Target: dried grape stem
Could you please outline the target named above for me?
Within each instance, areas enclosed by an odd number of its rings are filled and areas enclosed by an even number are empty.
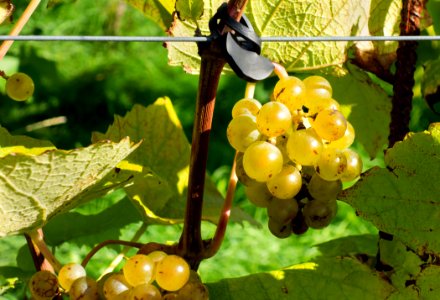
[[[57,272],[61,269],[62,265],[60,263],[55,257],[51,251],[47,246],[44,240],[43,232],[41,228],[40,229],[34,230],[26,234],[32,243],[32,247],[36,248],[35,254],[39,256],[42,255],[44,259],[38,258],[38,261],[33,261],[36,265],[37,270],[48,270]],[[31,247],[31,245],[28,246]],[[27,239],[29,242],[28,238]],[[31,252],[32,254],[32,249]]]
[[[393,87],[393,92],[391,117],[389,141],[389,147],[392,147],[397,141],[401,141],[408,132],[409,128],[410,115],[412,107],[413,88],[415,83],[414,79],[414,75],[417,58],[416,50],[418,45],[417,41],[400,41],[397,51],[397,57],[395,79]],[[424,0],[404,0],[401,14],[400,35],[420,35],[420,18],[423,12],[424,4]]]

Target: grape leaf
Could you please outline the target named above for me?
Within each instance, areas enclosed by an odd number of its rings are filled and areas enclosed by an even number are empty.
[[[354,207],[359,215],[374,224],[378,229],[393,235],[418,254],[431,253],[440,253],[440,227],[438,222],[440,214],[440,186],[436,179],[440,173],[440,123],[431,124],[429,131],[409,134],[404,141],[396,143],[394,147],[386,152],[385,157],[386,169],[374,168],[365,173],[360,180],[352,187],[342,192],[338,199],[345,201]]]
[[[331,257],[355,255],[360,254],[371,256],[375,256],[377,253],[377,243],[378,239],[377,235],[365,234],[366,235],[350,236],[344,237],[328,241],[314,246],[320,251],[321,256]]]
[[[432,109],[438,113],[440,112],[440,79],[440,59],[436,59],[438,60],[429,61],[425,63],[425,67],[421,85],[421,88],[423,96]]]
[[[172,14],[174,10],[175,2],[174,0],[124,0],[130,4],[137,9],[144,13],[145,16],[151,19],[157,23],[161,27],[165,30],[169,27],[173,19]]]
[[[93,185],[99,181],[123,159],[135,149],[138,145],[132,145],[129,139],[125,138],[117,143],[105,141],[87,147],[69,151],[55,150],[47,151],[39,155],[10,154],[0,159],[0,220],[0,236],[19,234],[42,226],[55,215],[64,212],[107,191],[114,186],[108,186],[104,188],[94,189]]]
[[[9,133],[6,129],[0,126],[0,158],[12,153],[18,154],[19,153],[29,155],[38,155],[46,151],[55,149],[54,145],[48,141],[40,140],[25,136],[14,136]]]
[[[333,88],[333,96],[341,105],[341,110],[355,129],[356,135],[356,140],[364,146],[371,158],[375,157],[379,150],[383,150],[388,141],[391,106],[390,99],[384,90],[372,81],[366,73],[358,68],[347,63],[348,72],[343,77],[326,76]]]
[[[183,21],[188,19],[192,21],[197,22],[201,17],[203,15],[204,1],[200,0],[176,0],[176,4],[175,7],[176,11],[178,14],[179,19]]]
[[[297,265],[287,269],[265,273],[255,274],[239,278],[225,279],[215,283],[207,283],[211,299],[235,300],[250,299],[256,300],[305,299],[372,299],[386,299],[395,289],[367,266],[352,258],[346,257],[321,258],[313,262]]]
[[[143,140],[142,145],[122,163],[118,165],[118,171],[115,175],[117,179],[133,177],[133,184],[124,188],[133,202],[139,209],[144,218],[148,222],[171,224],[182,221],[185,207],[187,186],[189,171],[190,147],[177,116],[168,98],[159,98],[154,104],[147,107],[136,105],[123,117],[115,115],[115,122],[110,126],[105,134],[95,132],[92,136],[93,141],[104,139],[117,140],[122,136],[127,136],[136,141]],[[203,212],[203,218],[216,223],[223,199],[214,184],[207,178],[205,186],[205,192]],[[239,210],[234,209],[231,216],[233,220],[251,220]]]

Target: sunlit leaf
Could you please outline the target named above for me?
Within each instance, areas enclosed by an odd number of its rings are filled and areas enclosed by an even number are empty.
[[[151,19],[157,23],[161,27],[165,30],[169,27],[172,21],[172,14],[174,10],[175,2],[174,0],[124,0],[130,4],[137,9],[144,13],[145,16]]]
[[[105,188],[101,187],[97,190],[93,189],[94,185],[135,149],[137,145],[133,145],[129,139],[125,138],[117,143],[105,141],[87,147],[69,151],[57,150],[51,150],[38,155],[10,154],[0,159],[0,220],[0,236],[22,233],[42,226],[55,215],[66,211],[84,202],[107,192],[111,187]]]
[[[186,20],[188,19],[193,21],[196,22],[199,20],[203,13],[204,3],[204,1],[200,0],[176,0],[176,11],[180,20]]]
[[[432,61],[428,61],[425,65],[425,70],[422,81],[422,85],[421,87],[423,96],[431,108],[438,113],[440,113],[440,59]]]
[[[404,141],[396,143],[394,147],[388,150],[385,156],[386,169],[374,168],[369,171],[351,188],[344,191],[339,199],[352,205],[360,216],[372,222],[378,229],[393,235],[418,254],[431,253],[440,253],[440,229],[439,225],[440,209],[440,186],[437,180],[440,169],[440,124],[436,123],[431,126],[429,131],[409,134]]]
[[[395,289],[390,284],[367,266],[352,258],[322,258],[314,262],[297,265],[287,269],[267,273],[253,274],[245,277],[222,280],[218,282],[208,284],[211,299],[234,300],[250,299],[257,300],[304,299],[369,299],[373,300],[384,299]]]

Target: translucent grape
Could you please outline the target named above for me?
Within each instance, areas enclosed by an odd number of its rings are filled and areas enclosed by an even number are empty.
[[[34,83],[31,77],[24,73],[18,72],[9,77],[6,81],[5,89],[8,96],[12,99],[18,101],[22,101],[26,100],[32,96],[34,92]]]
[[[267,208],[267,213],[270,219],[271,219],[277,223],[281,224],[285,224],[291,221],[297,215],[299,208],[297,201],[294,199],[283,199],[273,198],[269,204]]]
[[[82,277],[80,278],[79,278],[73,282],[70,289],[69,294],[71,300],[99,300],[99,296],[98,287],[96,281],[88,277]]]
[[[153,285],[149,284],[142,284],[130,289],[130,290],[128,299],[139,300],[161,300],[162,298],[161,293],[158,288]]]
[[[276,220],[269,218],[268,224],[268,228],[271,233],[275,236],[281,239],[282,239],[286,238],[290,236],[292,232],[292,227],[291,223],[284,224],[282,223],[278,223]]]
[[[126,280],[130,285],[135,286],[141,284],[148,283],[152,282],[153,279],[155,263],[149,256],[141,254],[136,254],[127,260],[123,268],[123,273]]]
[[[340,106],[338,102],[335,100],[331,98],[308,98],[306,102],[305,101],[305,105],[308,109],[307,115],[312,116],[313,116],[320,112],[321,111],[328,109],[333,110],[340,110]]]
[[[247,186],[246,185],[245,192],[247,197],[249,201],[258,207],[267,207],[271,201],[272,195],[269,191],[266,184],[264,183],[258,183]]]
[[[159,262],[157,267],[156,278],[156,283],[163,289],[169,291],[176,291],[183,287],[187,282],[189,278],[190,274],[190,268],[187,262],[182,258],[176,255],[168,255]]]
[[[258,130],[263,134],[269,137],[276,137],[280,135],[285,133],[292,125],[292,119],[291,114],[288,108],[283,104],[279,102],[268,102],[262,106],[260,110],[257,115],[256,122]]]
[[[236,160],[236,174],[238,179],[243,185],[248,186],[252,185],[256,183],[257,183],[254,179],[250,178],[246,173],[243,166],[243,153],[239,152],[237,155]]]
[[[235,118],[240,115],[247,114],[251,115],[256,116],[262,105],[258,100],[249,98],[245,98],[236,102],[232,109],[232,117]]]
[[[86,276],[86,272],[84,268],[81,264],[74,263],[70,263],[65,265],[60,269],[60,270],[58,274],[58,278],[60,286],[66,291],[68,292],[73,282],[77,279]]]
[[[354,141],[355,137],[355,132],[353,126],[347,120],[347,127],[345,132],[343,136],[340,138],[325,145],[329,148],[331,148],[344,149],[350,147]]]
[[[260,134],[257,128],[256,119],[254,116],[246,115],[240,115],[235,118],[231,120],[227,128],[227,137],[230,144],[233,148],[240,152],[244,152],[248,146],[258,140],[260,136]]]
[[[273,196],[277,198],[284,199],[289,199],[294,197],[300,191],[302,184],[302,178],[300,173],[296,167],[292,165],[285,165],[281,171],[281,172],[275,175],[267,181],[267,185],[268,189]]]
[[[51,299],[57,295],[59,289],[58,280],[56,275],[48,271],[38,271],[30,278],[29,285],[30,292],[33,297],[39,300],[47,300]]]
[[[312,228],[318,229],[323,228],[329,225],[333,219],[336,214],[337,210],[337,205],[336,200],[328,201],[314,200],[307,202],[303,209],[303,213],[305,221],[308,226]]]
[[[336,199],[337,195],[342,189],[342,184],[341,180],[329,181],[325,180],[315,173],[308,184],[308,192],[314,199],[319,200],[331,200]]]
[[[321,139],[311,127],[307,129],[298,130],[290,134],[286,146],[286,150],[289,157],[292,161],[300,165],[307,166],[314,165],[321,153],[323,146]]]
[[[340,179],[345,171],[347,167],[347,160],[345,156],[341,150],[331,148],[327,148],[322,151],[321,155],[317,161],[315,167],[316,173],[323,179],[328,181],[332,181]]]
[[[353,180],[360,176],[360,175],[362,171],[363,165],[362,161],[360,157],[354,150],[350,149],[346,149],[342,151],[347,161],[347,167],[345,171],[343,173],[341,179],[344,182]]]
[[[332,96],[332,88],[330,83],[325,78],[321,76],[314,75],[308,77],[303,80],[306,90],[306,98],[331,98]]]
[[[273,95],[274,100],[282,103],[287,106],[292,113],[302,108],[304,102],[305,90],[305,86],[303,82],[299,78],[292,76],[286,78],[280,79],[276,84],[274,88]]]
[[[260,182],[265,182],[272,177],[280,172],[283,166],[283,159],[282,154],[278,148],[270,143],[261,141],[257,141],[248,147],[244,153],[243,160],[243,165],[244,169],[248,176]]]
[[[326,109],[318,113],[312,125],[313,128],[320,137],[328,141],[335,141],[343,137],[346,131],[347,127],[347,122],[345,118],[342,113],[336,110],[330,110]]]
[[[103,293],[106,299],[112,299],[118,295],[130,289],[130,285],[127,281],[122,273],[115,273],[111,275],[105,280],[103,287]]]

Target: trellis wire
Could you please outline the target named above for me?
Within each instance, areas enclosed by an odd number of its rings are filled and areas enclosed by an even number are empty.
[[[88,42],[206,42],[210,40],[210,38],[205,36],[197,37],[177,37],[155,36],[96,36],[42,35],[22,35],[16,36],[0,35],[0,41],[12,40],[13,41],[55,41]],[[261,37],[262,42],[327,42],[370,41],[440,41],[440,36],[436,35],[437,36],[322,36],[308,37],[304,36],[296,37],[272,36]]]

